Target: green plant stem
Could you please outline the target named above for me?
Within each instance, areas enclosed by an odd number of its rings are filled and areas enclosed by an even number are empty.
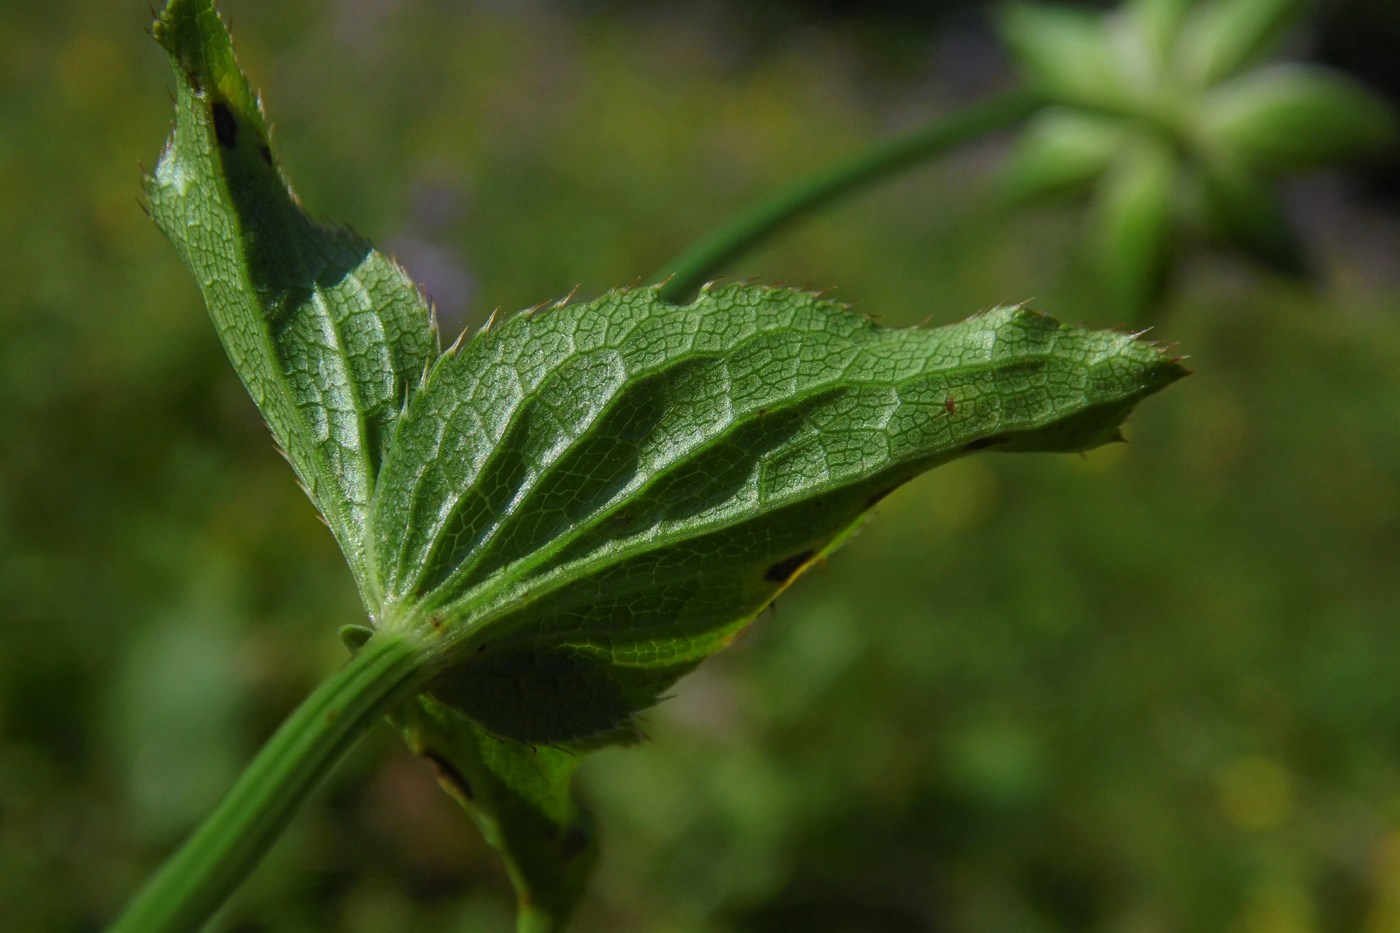
[[[212,813],[148,881],[111,928],[111,933],[153,933],[197,930],[256,865],[299,806],[344,753],[388,708],[421,687],[426,655],[419,643],[404,635],[379,633],[370,638],[349,662],[317,687],[275,732]]]
[[[674,303],[684,302],[731,260],[757,245],[784,225],[828,203],[847,192],[879,180],[910,165],[943,154],[959,146],[1015,124],[1042,106],[1041,98],[1028,90],[1018,89],[984,100],[816,171],[775,192],[699,240],[665,264],[651,281],[661,283],[660,296]]]

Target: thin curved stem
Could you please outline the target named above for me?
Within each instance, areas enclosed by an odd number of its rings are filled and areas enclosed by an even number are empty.
[[[663,265],[652,281],[660,284],[659,296],[675,303],[684,302],[730,261],[758,244],[786,224],[830,202],[849,191],[877,181],[900,170],[1017,123],[1042,106],[1041,98],[1029,91],[1018,89],[987,99],[818,170],[782,188],[702,238]]]
[[[113,925],[109,933],[160,933],[198,929],[254,868],[304,800],[348,749],[388,708],[420,688],[426,667],[423,647],[406,635],[375,633],[347,664],[318,686],[269,739],[216,808],[144,886]]]

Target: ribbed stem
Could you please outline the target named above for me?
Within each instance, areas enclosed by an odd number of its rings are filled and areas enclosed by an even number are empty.
[[[388,708],[420,687],[425,666],[424,653],[418,643],[400,634],[377,633],[368,640],[348,663],[317,687],[278,729],[210,815],[148,881],[111,928],[111,933],[160,933],[197,930],[255,867],[301,804],[347,750]]]
[[[828,203],[847,192],[879,180],[899,170],[1015,124],[1043,105],[1040,99],[1030,91],[1018,90],[996,96],[896,137],[805,176],[752,205],[741,214],[699,240],[662,266],[652,281],[661,284],[660,296],[677,304],[689,300],[699,288],[736,257],[756,246],[784,225]]]

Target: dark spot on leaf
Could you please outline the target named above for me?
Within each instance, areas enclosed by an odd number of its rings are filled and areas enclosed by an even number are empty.
[[[235,147],[238,129],[238,123],[227,104],[223,101],[215,101],[210,109],[217,142],[222,148],[231,149]]]
[[[868,509],[872,508],[896,490],[900,484],[896,484],[874,494],[865,502],[865,508]]]
[[[476,652],[478,654],[484,653],[488,647],[488,643],[482,643],[477,647]]]
[[[1008,442],[1011,437],[1004,435],[992,435],[990,436],[976,439],[964,445],[963,452],[973,452]]]
[[[428,752],[423,755],[435,768],[439,781],[451,790],[459,794],[465,799],[470,801],[475,798],[470,784],[460,772],[449,761],[434,753]]]
[[[945,397],[944,406],[946,413],[950,415],[954,414],[956,411],[956,401],[953,396],[950,394]]]
[[[260,146],[259,152],[262,158],[267,165],[271,166],[273,163],[272,154],[269,146],[265,144]]]
[[[816,552],[812,550],[808,550],[774,563],[768,568],[764,575],[765,580],[775,583],[782,583],[788,581],[796,571],[810,560]]]

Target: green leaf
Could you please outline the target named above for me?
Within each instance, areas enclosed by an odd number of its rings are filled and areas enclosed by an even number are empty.
[[[1213,89],[1205,98],[1201,116],[1204,138],[1229,148],[1254,168],[1277,172],[1307,168],[1361,155],[1394,143],[1397,130],[1395,116],[1382,100],[1346,78],[1327,69],[1291,64],[1256,70]]]
[[[1199,4],[1182,28],[1177,54],[1177,63],[1181,73],[1197,88],[1207,88],[1239,72],[1271,51],[1283,33],[1301,17],[1307,5],[1306,0],[1209,0]]]
[[[573,909],[594,856],[590,822],[570,788],[578,748],[636,736],[635,716],[682,674],[730,640],[806,568],[840,545],[886,493],[929,467],[978,450],[1078,451],[1111,441],[1136,403],[1183,375],[1179,365],[1127,335],[1073,329],[1021,308],[1003,308],[939,330],[884,330],[836,305],[790,291],[737,287],[706,292],[690,307],[668,304],[652,289],[613,293],[584,306],[557,305],[514,318],[441,356],[427,307],[402,270],[355,235],[317,225],[303,213],[276,166],[263,117],[210,0],[172,0],[155,28],[179,75],[176,131],[147,185],[153,215],[195,273],[230,358],[347,555],[379,633],[353,624],[340,632],[357,659],[295,716],[291,728],[129,917],[134,930],[155,914],[184,927],[211,910],[312,781],[375,712],[396,704],[393,718],[415,751],[437,763],[445,783],[503,855],[521,898],[522,930],[558,930]]]
[[[490,844],[501,854],[518,895],[521,931],[562,931],[582,892],[598,852],[590,815],[576,802],[571,785],[581,756],[563,749],[532,747],[488,736],[464,717],[428,697],[419,697],[396,711],[392,718],[414,753],[433,762],[442,785],[470,815]]]
[[[172,0],[155,24],[154,34],[170,56],[179,80],[175,130],[146,186],[152,215],[195,275],[229,357],[311,497],[338,540],[364,592],[368,578],[363,536],[368,505],[398,414],[437,351],[437,337],[425,302],[401,268],[356,235],[314,223],[301,209],[275,163],[263,114],[234,58],[230,37],[208,0]]]
[[[1171,153],[1164,146],[1140,140],[1136,146],[1124,153],[1097,193],[1092,224],[1094,258],[1099,272],[1122,308],[1133,315],[1139,313],[1156,294],[1162,283],[1172,246],[1173,208],[1176,179],[1176,163]]]
[[[1002,171],[1000,180],[1006,199],[1017,204],[1071,192],[1091,184],[1109,168],[1130,136],[1122,121],[1066,108],[1050,108],[1035,117],[1015,143]]]
[[[1117,109],[1125,99],[1124,77],[1103,17],[1076,8],[1016,3],[1005,8],[1000,19],[1001,33],[1033,88],[1055,101],[1095,106],[1108,105]]]
[[[1147,51],[1158,73],[1164,72],[1169,62],[1182,25],[1193,5],[1193,0],[1132,0],[1124,11],[1133,24],[1143,46]]]
[[[387,599],[381,625],[412,628],[436,639],[444,670],[429,692],[495,735],[526,743],[592,745],[636,736],[635,714],[698,662],[727,643],[794,578],[833,547],[883,495],[927,468],[979,449],[1079,451],[1115,440],[1120,422],[1138,401],[1184,372],[1156,350],[1119,333],[1079,331],[1022,308],[1000,308],[957,325],[933,329],[884,329],[838,306],[792,291],[736,286],[709,291],[685,308],[661,301],[653,289],[615,292],[588,304],[552,307],[513,318],[439,361],[402,419],[371,510],[377,586]]]

